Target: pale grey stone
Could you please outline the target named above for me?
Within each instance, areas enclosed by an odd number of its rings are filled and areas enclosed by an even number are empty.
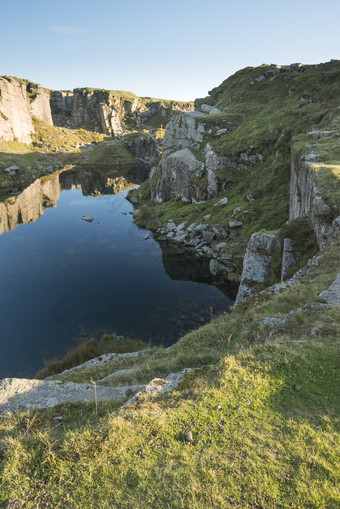
[[[242,221],[234,220],[229,220],[228,223],[229,228],[237,228],[242,226],[243,224],[243,222]]]
[[[215,134],[215,137],[219,137],[224,135],[228,133],[228,129],[226,128],[220,128],[222,129],[218,129]]]
[[[340,272],[335,280],[328,289],[322,292],[321,292],[319,296],[323,299],[329,304],[334,305],[339,305],[340,303]]]
[[[281,274],[281,281],[284,281],[288,279],[290,275],[289,273],[291,269],[298,266],[301,258],[298,252],[293,247],[291,239],[285,237],[284,241],[282,261]]]
[[[191,368],[186,368],[180,372],[175,373],[171,373],[164,379],[156,378],[152,380],[149,384],[134,396],[125,403],[120,409],[120,411],[130,406],[135,404],[141,396],[145,393],[149,394],[150,396],[155,395],[166,393],[178,387],[179,384],[184,380],[188,373],[195,371]]]
[[[5,378],[0,383],[0,413],[17,410],[34,409],[51,408],[62,403],[77,402],[94,403],[95,399],[94,388],[93,384],[79,384],[70,382],[66,382],[41,380],[33,380],[13,378]],[[137,392],[146,386],[142,385],[132,385],[134,386],[121,387],[117,388],[97,386],[96,391],[96,395],[97,401],[113,401],[123,399],[132,391]]]
[[[209,115],[212,115],[221,113],[221,110],[218,108],[214,107],[214,109],[213,107],[209,113]]]
[[[281,248],[280,242],[276,234],[254,233],[249,240],[244,260],[240,284],[237,296],[234,304],[237,305],[245,299],[257,294],[256,286],[267,281],[273,261],[273,254],[279,252]]]
[[[215,202],[214,206],[219,206],[227,204],[229,200],[227,199],[229,198],[225,197],[221,199],[216,203]]]

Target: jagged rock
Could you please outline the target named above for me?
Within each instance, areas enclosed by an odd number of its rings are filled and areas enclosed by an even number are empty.
[[[335,280],[328,289],[322,292],[321,292],[319,296],[323,299],[329,304],[334,305],[339,305],[340,303],[340,272]]]
[[[301,257],[298,252],[293,247],[291,239],[285,237],[284,241],[282,261],[281,274],[281,281],[287,280],[290,276],[290,269],[295,268],[299,265]]]
[[[199,121],[202,113],[196,111],[188,113],[174,115],[172,119],[167,126],[163,141],[163,151],[171,150],[175,149],[188,148],[200,149],[202,143],[204,139],[204,135],[206,132],[206,128],[204,123]]]
[[[190,185],[190,176],[201,176],[204,169],[203,163],[197,160],[192,152],[187,148],[185,148],[162,158],[162,170],[160,178],[153,193],[153,200],[158,203],[175,198],[201,199],[201,195],[195,187]]]
[[[318,188],[315,181],[315,169],[310,159],[312,154],[307,154],[298,161],[292,160],[291,171],[290,194],[290,200],[289,221],[301,217],[310,217],[311,221],[317,240],[320,250],[324,249],[333,243],[335,238],[340,235],[339,228],[333,223],[332,212],[330,208],[326,203],[321,192]]]
[[[257,291],[255,286],[266,282],[269,276],[273,260],[273,255],[281,250],[280,242],[276,234],[254,233],[251,237],[248,244],[244,259],[242,275],[238,293],[234,304],[237,305],[249,297],[256,295]]]
[[[207,170],[213,170],[213,171],[225,168],[226,166],[230,166],[231,162],[229,158],[227,156],[221,155],[217,153],[214,151],[209,143],[207,143],[204,149],[205,159],[205,166]]]

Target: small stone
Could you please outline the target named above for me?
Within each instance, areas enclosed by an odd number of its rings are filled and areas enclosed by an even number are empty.
[[[215,237],[215,233],[210,231],[204,231],[202,232],[202,236],[203,240],[207,243],[210,243],[214,238]]]
[[[316,337],[320,334],[321,331],[320,330],[318,327],[316,327],[312,329],[310,333],[310,336],[315,338]]]
[[[228,224],[229,226],[229,228],[236,228],[241,227],[243,223],[241,222],[243,221],[233,220],[229,220]]]
[[[185,440],[187,443],[191,443],[193,441],[193,437],[191,432],[190,431],[184,435]]]
[[[215,408],[215,410],[221,410],[222,408],[222,406],[221,405],[217,405]]]
[[[298,392],[299,391],[303,388],[299,385],[295,385],[294,388],[294,390]]]
[[[81,219],[81,220],[91,223],[94,221],[94,218],[89,214],[84,216]]]
[[[241,406],[239,406],[237,407],[237,411],[241,416],[243,413],[243,411]]]
[[[229,198],[225,197],[223,198],[216,203],[215,202],[214,206],[218,206],[227,204],[229,200],[227,199]]]

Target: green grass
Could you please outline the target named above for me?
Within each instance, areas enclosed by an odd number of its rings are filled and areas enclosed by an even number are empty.
[[[87,159],[82,164],[93,166],[97,165],[102,166],[125,165],[134,165],[138,164],[137,158],[132,155],[126,147],[122,141],[116,140],[107,140],[109,141],[104,141],[95,147],[88,155]]]
[[[137,374],[120,378],[117,384],[146,379],[146,371],[149,377],[162,376],[189,365],[198,368],[183,381],[177,390],[160,397],[143,396],[136,405],[118,413],[116,404],[99,404],[99,414],[95,414],[95,405],[64,405],[53,409],[3,415],[0,422],[0,442],[2,446],[0,504],[11,498],[21,498],[30,507],[143,507],[267,507],[313,507],[336,508],[340,503],[339,480],[339,424],[340,394],[339,389],[340,341],[339,306],[314,309],[306,313],[298,313],[283,325],[271,328],[262,323],[263,316],[283,316],[291,309],[319,299],[318,294],[332,282],[340,270],[339,253],[340,245],[336,244],[326,252],[320,264],[302,278],[302,284],[286,289],[270,298],[259,297],[256,304],[248,302],[184,337],[169,351],[158,349],[127,364],[117,363],[110,370],[134,367]],[[83,372],[87,376],[102,377],[103,371]],[[188,443],[184,437],[190,430],[193,440]]]
[[[94,338],[80,344],[76,347],[72,349],[61,359],[56,359],[48,361],[45,366],[37,375],[37,379],[42,379],[52,375],[60,373],[65,370],[83,363],[90,359],[112,352],[121,353],[137,351],[145,348],[145,344],[139,341],[125,338],[112,334],[104,334],[99,342]]]

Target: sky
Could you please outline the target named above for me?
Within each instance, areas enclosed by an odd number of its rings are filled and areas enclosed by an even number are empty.
[[[29,79],[51,89],[62,90],[80,87],[89,87],[131,91],[140,96],[193,101],[196,97],[205,97],[211,89],[241,68],[269,63],[286,64],[297,62],[312,64],[340,58],[340,0],[171,0],[99,0],[92,2],[85,0],[33,0],[16,0],[1,6],[1,31],[0,74]]]

